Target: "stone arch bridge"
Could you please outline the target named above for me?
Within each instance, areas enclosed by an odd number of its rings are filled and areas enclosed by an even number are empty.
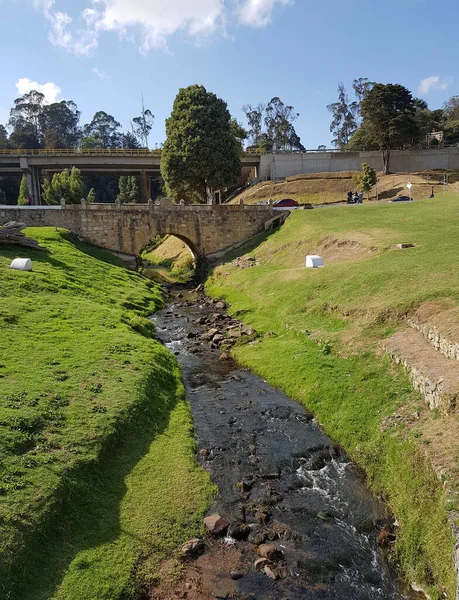
[[[130,205],[108,204],[89,204],[58,206],[32,206],[20,207],[0,206],[0,225],[12,220],[24,223],[31,227],[57,227],[69,230],[86,242],[119,254],[137,255],[143,246],[158,235],[171,234],[183,240],[189,247],[197,261],[204,259],[216,259],[226,252],[243,244],[256,234],[281,225],[290,212],[280,212],[267,205],[174,205],[170,199],[162,199],[159,204]]]

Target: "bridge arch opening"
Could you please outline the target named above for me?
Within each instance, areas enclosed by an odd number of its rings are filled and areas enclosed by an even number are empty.
[[[175,234],[167,234],[158,236],[149,242],[141,251],[140,255],[144,265],[143,270],[144,274],[151,279],[185,283],[194,279],[197,275],[201,261],[198,251],[191,240],[183,236]]]

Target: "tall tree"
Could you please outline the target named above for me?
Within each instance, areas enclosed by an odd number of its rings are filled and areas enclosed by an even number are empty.
[[[366,95],[361,103],[362,129],[365,139],[370,143],[376,144],[381,152],[383,164],[383,170],[385,174],[389,173],[390,152],[392,148],[410,143],[418,134],[418,128],[415,118],[416,107],[411,92],[399,84],[376,84]]]
[[[442,108],[446,119],[459,120],[459,95],[451,97],[451,98],[443,104]]]
[[[121,139],[121,147],[125,149],[139,149],[141,148],[141,144],[140,144],[138,139],[134,133],[128,131],[128,132],[122,134]]]
[[[302,150],[300,139],[293,126],[293,122],[298,118],[299,114],[295,112],[293,106],[288,106],[283,103],[279,97],[275,97],[270,100],[266,107],[265,114],[265,119],[266,131],[268,140],[272,141],[272,151],[293,150]]]
[[[134,135],[139,139],[144,148],[148,148],[149,146],[148,142],[150,133],[154,123],[155,118],[151,110],[145,108],[143,96],[142,97],[142,105],[141,112],[140,116],[133,118],[131,125],[133,130]]]
[[[115,148],[119,148],[121,145],[120,123],[116,121],[114,117],[103,111],[97,111],[90,123],[86,124],[83,128],[83,147]],[[85,141],[90,144],[91,145],[85,145]]]
[[[255,107],[249,104],[242,106],[249,126],[248,134],[250,145],[257,147],[260,145],[263,131],[263,118],[266,105],[262,104],[259,104]]]
[[[78,145],[80,136],[80,131],[78,126],[81,113],[74,102],[63,100],[63,101],[44,106],[38,117],[38,121],[43,142],[46,148],[73,148]]]
[[[2,125],[0,123],[0,149],[7,148],[8,146],[8,134],[6,128]]]
[[[27,181],[27,178],[25,174],[23,174],[21,180],[20,186],[19,189],[19,193],[17,203],[19,205],[25,205],[28,203],[29,197],[29,193]]]
[[[178,199],[183,190],[188,190],[188,199],[191,193],[197,193],[202,201],[212,202],[215,190],[230,185],[235,182],[241,171],[241,163],[239,155],[239,145],[231,130],[231,117],[225,102],[214,94],[207,91],[204,86],[193,85],[179,90],[175,99],[171,115],[166,121],[166,132],[167,138],[163,148],[161,164],[161,173],[165,181],[168,193]]]
[[[360,104],[367,94],[373,88],[376,83],[368,80],[368,78],[359,78],[353,80],[353,85],[352,85],[356,99],[358,104]]]
[[[279,97],[273,97],[267,105],[259,104],[255,107],[251,105],[243,105],[243,111],[245,112],[249,128],[248,133],[249,141],[251,146],[263,148],[268,152],[291,151],[306,151],[292,123],[300,116],[295,111],[293,107],[284,104]]]
[[[357,128],[356,114],[358,111],[358,103],[354,102],[350,103],[343,82],[338,83],[338,102],[328,105],[327,108],[332,114],[333,118],[330,127],[330,132],[335,136],[332,142],[337,148],[342,149],[346,148],[351,137]]]
[[[10,112],[9,126],[12,130],[12,134],[18,141],[22,134],[27,140],[33,142],[32,148],[39,147],[42,142],[42,132],[40,126],[40,117],[43,113],[45,97],[42,93],[33,90],[14,100],[14,105]]]

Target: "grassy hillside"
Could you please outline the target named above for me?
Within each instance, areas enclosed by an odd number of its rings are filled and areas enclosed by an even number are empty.
[[[456,197],[440,197],[417,203],[346,207],[292,213],[282,228],[271,235],[261,236],[248,253],[256,258],[257,266],[241,269],[229,262],[217,268],[207,285],[213,295],[230,300],[232,312],[256,328],[260,334],[274,333],[256,343],[235,348],[236,357],[313,410],[330,435],[343,444],[367,473],[374,490],[386,497],[400,524],[395,555],[409,579],[425,583],[434,598],[454,597],[455,579],[452,563],[453,540],[447,521],[447,504],[442,483],[445,479],[452,490],[459,479],[458,471],[459,441],[450,452],[450,469],[443,472],[441,482],[430,466],[430,442],[421,429],[440,419],[437,443],[441,447],[443,433],[457,441],[458,415],[442,416],[426,408],[418,394],[413,391],[404,373],[379,351],[378,342],[403,324],[403,317],[423,305],[434,303],[454,315],[459,302],[459,279],[457,241],[459,235],[458,202]],[[380,427],[384,418],[401,410],[422,415],[415,433],[402,423],[388,428]],[[305,255],[317,252],[324,257],[326,268],[314,270],[304,268]],[[397,250],[395,245],[406,242],[415,243],[415,248]]]
[[[276,200],[284,198],[292,198],[301,203],[321,204],[326,203],[333,203],[345,201],[349,190],[355,191],[356,185],[353,179],[354,172],[339,172],[335,173],[320,173],[299,175],[288,177],[282,182],[262,182],[245,190],[229,202],[238,204],[242,199],[245,204],[253,204],[261,201]],[[410,178],[413,185],[412,192],[413,198],[420,199],[427,198],[430,194],[431,186],[434,185],[436,195],[442,194],[444,190],[450,193],[459,193],[458,172],[449,171],[449,183],[445,186],[439,184],[443,179],[444,171],[426,171],[421,173],[412,173]],[[400,195],[407,195],[408,174],[397,174],[385,175],[378,173],[378,181],[379,201],[386,201]],[[370,194],[370,200],[376,200],[376,187]]]
[[[112,255],[73,241],[65,232],[52,229],[28,229],[26,233],[47,248],[46,252],[0,247],[0,485],[0,597],[11,600],[78,600],[130,598],[146,583],[157,576],[161,559],[172,554],[179,543],[196,531],[210,490],[208,477],[195,466],[190,414],[184,396],[179,369],[173,357],[154,339],[152,323],[145,318],[162,303],[158,290],[138,274],[126,271]],[[25,255],[33,258],[33,272],[12,271],[7,268],[12,258]]]

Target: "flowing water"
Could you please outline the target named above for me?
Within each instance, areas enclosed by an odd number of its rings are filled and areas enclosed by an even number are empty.
[[[153,317],[159,339],[175,354],[181,366],[187,394],[192,409],[199,459],[217,485],[219,492],[211,511],[226,517],[235,527],[245,524],[250,528],[249,542],[226,539],[226,543],[239,545],[245,561],[242,577],[234,582],[233,594],[216,593],[209,598],[299,599],[382,600],[420,597],[402,592],[402,586],[387,566],[377,540],[378,534],[390,521],[386,508],[367,489],[362,475],[342,450],[325,435],[313,418],[303,407],[250,371],[241,369],[231,360],[218,360],[222,351],[199,339],[209,325],[197,323],[216,312],[215,306],[205,298],[190,297],[182,290],[183,295],[175,291],[166,308]],[[264,541],[273,544],[285,555],[277,571],[279,578],[275,581],[252,566],[256,557],[256,545]]]

